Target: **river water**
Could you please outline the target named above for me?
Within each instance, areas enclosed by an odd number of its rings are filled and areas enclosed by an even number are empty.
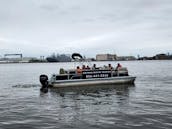
[[[119,62],[124,66],[128,67],[129,73],[137,77],[134,85],[101,86],[93,88],[88,86],[88,87],[72,89],[69,88],[65,89],[55,89],[57,90],[50,89],[48,93],[45,94],[40,92],[39,75],[44,73],[50,76],[53,73],[57,73],[61,67],[66,68],[73,68],[75,64],[73,63],[42,63],[4,64],[0,64],[0,129],[15,129],[19,128],[28,129],[68,129],[72,128],[77,129],[111,129],[109,128],[131,129],[172,129],[172,61],[127,61],[125,62]],[[93,62],[100,66],[106,65],[110,63],[114,66],[118,63],[116,62]]]

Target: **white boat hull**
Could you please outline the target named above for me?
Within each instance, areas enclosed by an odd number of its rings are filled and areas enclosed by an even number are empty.
[[[121,76],[117,77],[103,78],[99,78],[83,79],[63,80],[57,80],[53,82],[49,82],[49,86],[54,87],[54,88],[57,87],[57,88],[64,87],[82,86],[86,86],[101,85],[117,84],[134,84],[135,78],[137,77],[129,76]]]

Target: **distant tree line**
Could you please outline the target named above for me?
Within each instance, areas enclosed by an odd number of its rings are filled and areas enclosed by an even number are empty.
[[[49,62],[71,62],[71,58],[70,55],[64,54],[57,54],[53,53],[53,54],[47,57],[46,60]]]

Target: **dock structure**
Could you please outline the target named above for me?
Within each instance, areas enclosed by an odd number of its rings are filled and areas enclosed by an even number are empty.
[[[14,62],[16,63],[22,61],[23,59],[23,55],[21,53],[17,54],[16,53],[14,54],[4,54],[4,58],[1,59],[1,62],[11,63]]]
[[[9,56],[20,56],[20,59],[24,58],[23,57],[23,55],[21,54],[4,54],[4,58],[7,58]]]

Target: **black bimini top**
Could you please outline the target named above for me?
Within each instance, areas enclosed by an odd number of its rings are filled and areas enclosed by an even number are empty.
[[[72,59],[76,60],[77,59],[82,60],[84,58],[78,53],[73,53],[72,55]]]

